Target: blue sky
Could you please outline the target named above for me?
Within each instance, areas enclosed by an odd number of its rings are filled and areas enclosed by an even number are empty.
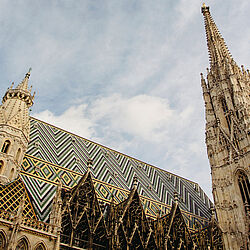
[[[32,111],[33,116],[134,157],[192,180],[198,182],[211,198],[210,171],[204,141],[204,105],[200,85],[200,72],[207,72],[208,60],[203,19],[200,9],[202,2],[197,0],[99,0],[17,1],[0,0],[0,68],[1,80],[0,89],[2,96],[12,81],[17,84],[21,81],[28,69],[32,67],[30,82],[37,93]],[[233,1],[211,0],[205,3],[209,6],[214,19],[238,65],[244,64],[249,67],[250,49],[249,14],[250,0]]]

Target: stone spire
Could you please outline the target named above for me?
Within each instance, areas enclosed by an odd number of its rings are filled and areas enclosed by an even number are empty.
[[[228,61],[232,61],[232,57],[225,42],[218,29],[213,19],[210,14],[209,7],[204,4],[203,3],[202,10],[201,8],[204,18],[205,26],[207,41],[208,50],[210,59],[210,66],[212,67],[217,65],[224,61],[226,59],[228,59]]]
[[[211,168],[213,194],[214,198],[216,212],[220,226],[222,230],[226,249],[246,249],[250,247],[248,238],[249,222],[247,211],[250,201],[249,179],[250,175],[249,169],[250,163],[250,142],[249,133],[250,115],[249,107],[250,79],[248,71],[237,66],[232,57],[217,27],[210,14],[209,7],[204,5],[201,9],[204,18],[208,49],[210,60],[210,69],[207,69],[207,79],[205,79],[201,73],[201,83],[205,104],[206,126],[206,138],[207,152]]]

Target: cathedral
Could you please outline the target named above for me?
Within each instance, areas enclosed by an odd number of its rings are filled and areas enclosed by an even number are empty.
[[[231,55],[210,13],[209,7],[204,5],[201,9],[204,19],[210,63],[206,78],[201,73],[201,84],[205,104],[206,124],[206,142],[212,177],[213,204],[197,183],[151,165],[37,119],[28,114],[35,98],[29,85],[30,70],[16,87],[12,84],[3,97],[0,109],[0,249],[16,250],[78,249],[250,249],[249,235],[250,225],[250,194],[249,175],[250,158],[249,127],[250,123],[249,112],[250,75],[248,70],[238,67]]]

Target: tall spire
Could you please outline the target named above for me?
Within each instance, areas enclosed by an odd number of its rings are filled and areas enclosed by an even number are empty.
[[[209,12],[209,7],[203,5],[201,11],[204,17],[207,43],[210,59],[210,69],[207,69],[207,79],[205,79],[201,73],[201,84],[205,103],[206,125],[206,141],[208,157],[210,162],[214,202],[219,225],[222,231],[225,245],[225,249],[248,249],[250,245],[249,236],[249,211],[248,213],[249,199],[246,203],[246,196],[250,197],[249,190],[250,142],[249,130],[250,126],[249,107],[250,99],[249,95],[250,91],[250,80],[249,73],[244,68],[240,69],[234,61],[218,29]],[[241,179],[248,184],[241,185]]]
[[[209,7],[204,4],[202,5],[201,11],[204,17],[205,27],[206,31],[207,43],[210,60],[210,67],[212,67],[223,62],[226,59],[229,63],[233,60],[231,55],[226,44],[217,27],[213,19],[210,14]]]

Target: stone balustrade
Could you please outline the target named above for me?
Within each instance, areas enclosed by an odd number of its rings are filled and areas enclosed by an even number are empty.
[[[41,231],[41,233],[47,233],[56,235],[58,227],[55,225],[36,220],[26,217],[22,217],[20,225],[22,227],[29,227],[37,231]],[[12,223],[10,224],[15,224],[16,220],[17,222],[17,217],[15,212],[11,212],[0,209],[0,221],[2,220]]]

